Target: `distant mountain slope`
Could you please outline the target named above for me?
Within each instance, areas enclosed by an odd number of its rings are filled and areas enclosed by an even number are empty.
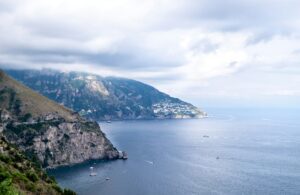
[[[206,114],[194,106],[159,91],[153,87],[137,81],[128,79],[111,77],[103,77],[85,73],[73,72],[67,73],[51,70],[7,70],[8,74],[33,89],[55,101],[60,103],[72,109],[89,118],[97,120],[143,119],[184,118],[197,118],[202,117]]]
[[[39,160],[44,167],[53,167],[78,163],[91,159],[113,159],[119,156],[118,152],[101,131],[99,125],[95,122],[88,121],[82,118],[76,113],[62,106],[24,86],[8,76],[2,71],[0,71],[0,131],[10,143],[15,144],[28,155],[35,157]]]

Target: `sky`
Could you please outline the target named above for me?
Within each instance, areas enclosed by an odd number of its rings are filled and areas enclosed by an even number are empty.
[[[199,106],[225,106],[231,104],[253,106],[300,106],[300,2],[293,0],[251,0],[247,1],[239,0],[234,1],[230,0],[217,1],[213,0],[54,0],[0,0],[0,67],[5,68],[23,69],[28,68],[33,69],[51,68],[66,71],[84,71],[106,76],[119,76],[135,79],[152,85],[162,91],[193,103]]]

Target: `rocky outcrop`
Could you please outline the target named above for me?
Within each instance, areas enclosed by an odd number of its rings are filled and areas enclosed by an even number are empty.
[[[85,122],[44,121],[36,123],[23,123],[7,125],[4,131],[4,134],[10,142],[17,145],[29,155],[36,157],[41,163],[43,167],[51,168],[59,166],[79,163],[93,159],[117,159],[119,156],[118,152],[101,131],[97,123],[87,121]]]
[[[43,135],[38,136],[34,138],[33,143],[33,148],[37,153],[38,158],[42,161],[45,166],[65,165],[77,163],[92,159],[115,159],[119,156],[117,151],[110,142],[100,130],[99,126],[96,124],[91,124],[95,127],[89,131],[87,131],[90,124],[82,123],[68,123],[64,122],[56,126],[52,126],[47,129]]]

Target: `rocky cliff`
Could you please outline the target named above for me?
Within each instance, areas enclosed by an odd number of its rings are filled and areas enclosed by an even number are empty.
[[[7,73],[27,86],[51,99],[80,113],[80,115],[96,120],[113,120],[136,119],[155,119],[178,118],[199,118],[205,116],[205,113],[193,105],[176,98],[174,98],[146,84],[130,79],[111,77],[103,77],[86,73],[72,72],[67,73],[51,70],[8,70]]]
[[[4,72],[0,71],[0,130],[9,142],[15,144],[29,156],[36,158],[46,168],[79,163],[91,159],[114,159],[118,158],[118,152],[111,143],[105,136],[96,122],[92,122],[82,118],[74,112],[42,96],[7,76]]]
[[[34,195],[39,195],[43,194],[52,195],[75,195],[75,192],[67,189],[61,189],[57,184],[54,179],[48,176],[45,171],[41,169],[39,164],[33,162],[24,155],[19,149],[8,143],[0,132],[0,194],[7,195],[17,195],[21,194]]]

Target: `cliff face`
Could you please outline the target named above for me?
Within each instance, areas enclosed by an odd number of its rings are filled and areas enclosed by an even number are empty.
[[[65,165],[83,162],[83,161],[91,159],[113,159],[118,157],[118,153],[111,144],[105,137],[101,132],[97,124],[95,124],[93,128],[93,132],[86,131],[87,126],[92,124],[76,123],[64,123],[59,124],[58,126],[52,126],[47,129],[45,133],[34,138],[32,147],[37,153],[38,158],[42,161],[45,166]]]
[[[45,168],[53,167],[78,163],[91,159],[114,159],[118,158],[118,152],[111,143],[105,136],[96,122],[88,121],[82,118],[77,114],[66,108],[34,92],[28,88],[20,84],[9,77],[0,71],[0,130],[9,142],[15,144],[29,156],[36,157]]]
[[[91,74],[75,72],[65,73],[52,70],[44,70],[40,71],[32,70],[8,70],[7,72],[13,77],[39,93],[78,112],[83,116],[96,120],[152,119],[181,118],[201,118],[206,114],[193,105],[176,98],[174,98],[160,91],[149,85],[133,80],[121,78],[109,77],[103,77]]]
[[[37,157],[43,167],[52,168],[57,166],[74,164],[83,162],[92,159],[113,159],[118,158],[118,152],[101,131],[97,123],[83,121],[77,122],[55,121],[49,120],[51,121],[44,121],[28,123],[9,122],[4,129],[3,133],[10,142],[18,146],[30,156]]]
[[[40,167],[39,165],[29,160],[19,149],[14,147],[8,143],[0,132],[0,194],[6,195],[13,194],[42,195],[40,194],[55,195],[64,195],[71,194],[75,195],[75,193],[70,190],[66,189],[61,189],[54,180],[47,175]]]

